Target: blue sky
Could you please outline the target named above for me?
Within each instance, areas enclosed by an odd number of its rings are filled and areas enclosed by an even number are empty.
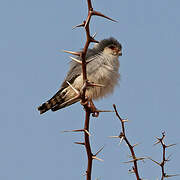
[[[85,40],[85,34],[83,29],[72,30],[72,26],[81,23],[87,16],[87,5],[85,0],[68,1],[18,0],[1,0],[0,11],[0,79],[1,83],[0,90],[1,105],[0,112],[1,116],[0,125],[0,180],[31,180],[41,179],[45,180],[74,179],[85,179],[83,175],[86,169],[86,154],[84,148],[72,143],[83,140],[83,134],[62,133],[63,130],[83,128],[84,113],[79,103],[55,113],[49,112],[40,116],[36,108],[40,104],[52,96],[60,86],[68,69],[70,59],[67,54],[61,52],[62,49],[73,50],[78,50],[83,47]],[[162,130],[166,131],[167,136],[166,140],[167,144],[174,143],[179,143],[180,111],[180,73],[179,69],[180,65],[179,45],[180,41],[180,13],[179,8],[180,4],[178,0],[171,1],[167,0],[151,1],[136,0],[116,1],[118,0],[106,1],[92,1],[94,8],[119,21],[115,23],[94,16],[91,23],[91,34],[97,33],[96,39],[100,40],[112,36],[118,39],[123,47],[123,56],[119,58],[121,65],[120,69],[121,77],[120,86],[116,88],[114,94],[95,103],[99,109],[112,109],[112,104],[116,104],[119,112],[123,118],[128,118],[130,122],[126,125],[127,135],[132,144],[140,143],[135,150],[138,156],[149,156],[160,161],[162,155],[160,146],[153,146],[156,136],[161,136]],[[120,124],[114,113],[103,113],[97,119],[92,117],[90,126],[92,151],[96,152],[101,146],[106,145],[100,156],[105,162],[94,161],[92,177],[106,180],[111,179],[124,179],[129,180],[136,178],[132,175],[128,175],[131,164],[123,164],[124,161],[128,161],[129,150],[125,144],[118,145],[118,140],[108,138],[108,136],[119,135],[120,129]],[[140,174],[141,178],[151,179],[160,178],[160,168],[148,160],[143,163],[139,163]],[[167,172],[171,174],[180,173],[179,163],[180,159],[179,145],[168,150],[168,154],[172,154],[172,161],[168,162],[166,166]],[[171,179],[179,179],[178,176]]]

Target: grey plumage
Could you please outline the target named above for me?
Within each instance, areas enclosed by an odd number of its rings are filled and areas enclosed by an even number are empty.
[[[86,56],[86,61],[90,61],[86,66],[88,80],[95,83],[104,85],[104,87],[88,87],[86,91],[86,96],[90,99],[98,99],[103,97],[113,92],[115,85],[118,84],[118,80],[120,76],[118,71],[119,69],[119,64],[118,57],[123,54],[121,52],[122,48],[121,45],[117,40],[113,38],[108,38],[110,39],[105,39],[96,44],[92,49],[88,49]],[[71,60],[70,68],[64,81],[61,86],[60,90],[49,100],[38,107],[40,114],[44,113],[50,109],[54,111],[70,105],[80,100],[78,99],[73,99],[76,95],[75,91],[68,85],[67,81],[76,89],[79,91],[81,90],[83,84],[82,69],[81,64]],[[79,57],[75,58],[81,60]]]

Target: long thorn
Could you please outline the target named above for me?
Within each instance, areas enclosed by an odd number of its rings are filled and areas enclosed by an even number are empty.
[[[177,176],[180,176],[180,174],[176,174],[172,175],[165,175],[166,178]]]
[[[72,27],[72,30],[79,27],[84,27],[85,25],[85,21],[83,21],[83,23],[76,25]]]
[[[120,140],[119,144],[120,146],[122,142],[124,138],[124,137],[121,137]]]
[[[79,129],[75,130],[66,130],[62,131],[63,133],[68,132],[83,132],[85,130],[83,129]]]
[[[107,16],[106,16],[103,14],[97,11],[93,11],[92,14],[93,15],[100,16],[110,20],[114,22],[119,22],[115,20]]]
[[[178,144],[170,144],[165,146],[167,147],[165,148],[171,147],[176,145]]]
[[[82,64],[82,61],[79,60],[75,58],[70,56],[71,59],[76,62],[80,64]]]
[[[66,81],[69,86],[74,90],[74,92],[78,95],[81,93],[73,87],[68,81]]]
[[[90,42],[97,43],[99,43],[99,41],[95,40],[92,36],[90,39]]]
[[[96,152],[95,156],[96,156],[104,149],[104,145]]]
[[[92,14],[90,12],[87,18],[84,26],[85,28],[85,30],[90,21]]]
[[[81,142],[73,142],[76,144],[81,145],[85,145],[85,143]]]
[[[81,53],[80,52],[76,52],[64,50],[62,50],[63,52],[68,53],[73,55],[80,56]]]
[[[162,165],[158,162],[154,160],[150,157],[146,157],[158,165],[160,166]]]
[[[103,162],[104,160],[101,159],[95,156],[92,156],[92,159],[95,159]]]
[[[132,146],[134,149],[134,147],[139,145],[141,143],[137,143]]]
[[[132,160],[125,162],[123,163],[131,163],[135,161],[138,161],[146,159],[147,158],[141,157],[143,158],[139,157],[141,158],[136,158]]]
[[[122,122],[128,122],[130,120],[126,119],[123,119]]]
[[[96,112],[115,112],[111,110],[98,110],[97,108]]]
[[[96,34],[97,35],[96,31],[92,37],[93,38],[95,38]]]
[[[107,136],[110,138],[120,138],[120,136]]]

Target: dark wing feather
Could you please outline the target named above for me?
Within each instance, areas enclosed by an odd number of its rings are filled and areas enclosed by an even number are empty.
[[[82,71],[82,67],[81,64],[74,61],[71,61],[70,63],[70,67],[69,72],[68,72],[66,77],[62,84],[60,89],[61,91],[65,88],[68,87],[67,81],[71,84],[73,84],[74,80],[80,75]],[[86,57],[87,60],[91,58],[95,53],[93,49],[88,49]],[[77,57],[75,58],[81,61],[82,59],[79,57]]]
[[[61,86],[61,90],[62,90],[70,85],[67,84],[67,80],[70,84],[73,84],[74,80],[80,75],[82,70],[81,69],[81,64],[78,63],[73,61],[73,63],[71,60],[70,64],[70,68],[69,72],[68,72],[66,77],[63,82]]]

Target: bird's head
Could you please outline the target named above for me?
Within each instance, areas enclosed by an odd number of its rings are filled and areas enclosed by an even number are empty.
[[[106,39],[105,39],[99,42],[95,47],[97,50],[97,51],[101,51],[106,54],[109,54],[115,56],[122,56],[122,47],[120,43],[115,39],[111,37],[112,38]]]

